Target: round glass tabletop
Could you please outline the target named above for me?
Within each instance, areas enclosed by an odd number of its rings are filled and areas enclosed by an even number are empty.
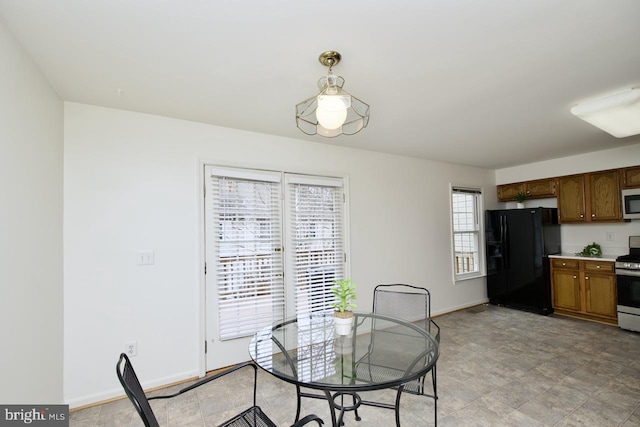
[[[360,391],[393,387],[420,378],[435,364],[439,355],[439,347],[435,338],[427,331],[413,324],[399,319],[368,313],[354,313],[353,326],[345,336],[337,333],[333,313],[313,313],[304,316],[300,316],[263,329],[252,338],[249,348],[251,359],[264,370],[285,381],[306,387],[323,390],[344,391]]]

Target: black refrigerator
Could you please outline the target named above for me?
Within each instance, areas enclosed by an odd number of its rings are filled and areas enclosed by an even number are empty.
[[[524,208],[526,209],[488,210],[485,214],[486,262],[487,272],[487,290],[490,303],[506,306],[542,314],[549,314],[553,312],[551,300],[550,267],[548,255],[559,254],[561,249],[560,227],[556,208]]]

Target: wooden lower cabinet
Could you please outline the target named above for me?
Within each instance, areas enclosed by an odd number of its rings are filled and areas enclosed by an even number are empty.
[[[553,306],[554,310],[561,309],[576,311],[580,311],[581,307],[581,298],[579,272],[577,271],[565,270],[555,270],[553,273],[552,285],[553,289]]]
[[[552,303],[555,312],[609,323],[617,323],[617,303],[616,280],[613,262],[556,258],[552,258],[551,263],[552,285]]]

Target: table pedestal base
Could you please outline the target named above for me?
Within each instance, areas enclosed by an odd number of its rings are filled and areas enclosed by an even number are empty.
[[[350,411],[354,411],[356,421],[360,421],[362,419],[358,414],[357,409],[362,405],[362,400],[359,395],[355,392],[337,392],[332,395],[327,390],[326,395],[333,413],[335,413],[335,410],[339,410],[339,416],[337,420],[337,425],[340,426],[344,425],[343,418],[345,412]],[[344,396],[352,396],[353,404],[345,407],[344,400]],[[336,402],[339,397],[340,399],[340,403]]]
[[[385,403],[362,400],[358,393],[349,391],[331,393],[329,390],[324,390],[324,396],[318,394],[306,393],[302,392],[297,386],[298,403],[296,419],[297,422],[300,413],[301,397],[320,399],[324,399],[328,401],[330,407],[330,411],[332,419],[332,427],[339,427],[344,425],[343,419],[345,412],[354,411],[356,421],[360,421],[361,417],[358,414],[358,408],[362,405],[390,409],[394,410],[395,413],[396,427],[400,427],[400,399],[405,385],[401,385],[397,390],[395,405]],[[349,405],[344,405],[344,400],[345,396],[350,396],[353,400],[353,404]],[[339,410],[339,416],[336,418],[336,410]],[[335,401],[340,397],[340,402]]]

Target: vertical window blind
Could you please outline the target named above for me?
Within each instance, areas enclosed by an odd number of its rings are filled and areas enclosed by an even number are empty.
[[[218,312],[220,340],[226,340],[250,335],[262,327],[269,325],[284,318],[284,288],[282,242],[281,174],[257,171],[249,172],[220,169],[214,169],[212,177],[213,219],[215,240],[215,278],[218,295]]]
[[[287,239],[288,281],[295,289],[296,315],[304,315],[311,312],[326,311],[332,310],[329,304],[335,301],[330,289],[333,285],[334,280],[344,278],[345,270],[344,201],[343,181],[339,179],[312,177],[287,174],[285,178],[287,192],[286,201],[288,234]]]

